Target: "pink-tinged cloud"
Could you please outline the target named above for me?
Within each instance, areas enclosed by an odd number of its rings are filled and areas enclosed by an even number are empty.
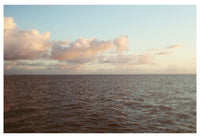
[[[52,59],[61,60],[65,60],[69,62],[78,63],[84,63],[92,61],[99,53],[103,52],[112,48],[113,48],[112,42],[110,41],[100,41],[97,39],[91,38],[93,39],[87,39],[79,37],[75,42],[73,42],[66,46],[58,45],[57,44],[53,45],[51,53],[51,57]]]
[[[116,50],[119,51],[124,51],[129,50],[129,43],[128,36],[121,36],[113,40],[114,45],[116,46]]]
[[[97,39],[94,38],[88,39],[80,37],[76,41],[64,46],[57,44],[57,43],[53,45],[51,53],[51,58],[53,59],[60,60],[64,60],[71,63],[85,63],[93,61],[99,54],[109,50],[112,49],[116,49],[117,52],[121,51],[128,50],[129,47],[128,42],[128,37],[126,36],[121,36],[113,40],[113,44],[111,40],[105,41],[101,41]]]
[[[152,54],[148,53],[143,54],[139,55],[138,55],[136,59],[135,63],[132,64],[151,64],[153,60],[153,58],[154,58]]]
[[[46,55],[48,51],[48,50],[51,46],[50,41],[49,43],[50,37],[50,33],[48,32],[46,32],[42,34],[40,34],[37,30],[33,29],[29,31],[23,30],[18,29],[16,24],[11,17],[4,17],[4,59],[7,60],[29,59],[33,59],[40,58]]]
[[[152,54],[148,53],[147,53],[140,55],[128,54],[130,55],[122,53],[120,54],[119,54],[115,56],[102,56],[98,58],[100,64],[101,63],[106,63],[118,65],[124,65],[126,64],[133,65],[131,64],[135,65],[150,64],[154,63],[153,62],[154,56]]]
[[[173,52],[164,51],[162,52],[156,53],[156,55],[167,55],[172,53]]]
[[[9,70],[13,67],[11,65],[4,65],[4,70]]]
[[[163,49],[160,48],[157,48],[153,49],[148,49],[148,51],[154,52],[155,51],[159,51]]]
[[[174,45],[166,47],[166,49],[175,49],[183,47],[182,45]]]
[[[56,71],[57,70],[67,71],[70,70],[79,70],[83,68],[83,64],[77,64],[79,65],[75,64],[68,64],[65,62],[57,62],[59,63],[49,65],[48,64],[47,69]]]
[[[89,39],[81,37],[74,41],[70,43],[70,40],[60,41],[61,40],[53,41],[50,40],[50,33],[46,32],[42,34],[35,29],[29,30],[20,30],[17,25],[11,17],[4,17],[4,57],[5,61],[9,61],[4,64],[4,69],[7,70],[19,71],[23,69],[26,71],[30,70],[32,71],[36,69],[41,70],[56,71],[71,71],[83,69],[84,65],[87,63],[106,63],[112,65],[116,67],[122,67],[131,68],[140,65],[152,65],[155,55],[165,55],[169,54],[171,49],[181,48],[181,45],[174,45],[163,48],[148,49],[148,53],[138,55],[134,54],[128,54],[125,52],[129,50],[129,43],[128,36],[121,36],[113,40],[109,40],[105,41],[94,38]],[[46,60],[45,62],[40,62],[41,59]],[[47,63],[47,60],[52,62]]]
[[[102,55],[98,57],[98,61],[99,63],[103,63],[116,64],[114,65],[119,64],[130,64],[136,59],[136,55],[132,54],[128,55],[123,53],[118,53],[120,54],[110,56],[106,56]]]
[[[21,69],[21,68],[29,70],[37,68],[41,68],[41,67],[43,68],[48,65],[45,61],[29,60],[7,60],[5,61],[4,62],[4,69],[8,70],[9,69]]]
[[[149,52],[154,52],[159,51],[170,50],[184,47],[181,45],[170,45],[172,46],[168,46],[164,48],[158,48],[152,49],[148,49]]]
[[[4,17],[4,30],[8,31],[13,30],[17,28],[17,24],[15,23],[14,22],[13,18],[9,17]]]
[[[53,41],[51,42],[52,46],[55,45],[59,45],[66,46],[71,42],[68,40],[63,41],[57,40],[59,41]]]

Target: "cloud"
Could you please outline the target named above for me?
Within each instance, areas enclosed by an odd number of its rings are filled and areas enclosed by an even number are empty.
[[[18,29],[16,24],[11,17],[4,17],[4,59],[7,60],[29,59],[34,59],[43,57],[47,54],[48,50],[51,46],[50,42],[49,44],[50,37],[50,33],[48,32],[46,32],[42,34],[40,34],[37,30],[33,29],[29,31],[23,30]]]
[[[170,50],[177,49],[183,47],[182,45],[170,45],[172,46],[168,46],[164,48],[160,48],[150,49],[146,50],[149,52],[153,52],[156,54],[154,55],[167,55],[173,53],[168,51]],[[157,50],[158,52],[159,53],[155,53]]]
[[[68,40],[63,41],[57,40],[59,41],[53,41],[51,42],[52,46],[55,45],[59,45],[66,46],[71,42]]]
[[[160,70],[161,73],[166,74],[166,72],[169,74],[196,74],[196,68],[193,66],[186,66],[183,64],[177,64],[179,65],[175,64],[170,64],[166,65],[163,69],[162,67],[162,70]]]
[[[148,49],[148,51],[154,51],[152,52],[156,51],[159,51],[163,49],[159,48],[156,48],[154,49]]]
[[[175,49],[183,47],[182,45],[173,45],[166,47],[166,49]]]
[[[118,65],[123,65],[127,64],[136,65],[148,64],[152,64],[153,62],[154,56],[152,54],[148,53],[137,55],[131,54],[127,55],[129,54],[120,53],[122,54],[119,54],[115,56],[102,56],[98,58],[100,64],[101,63],[106,63]]]
[[[4,70],[9,70],[13,67],[11,65],[4,65]]]
[[[173,52],[164,51],[162,52],[156,53],[156,55],[167,55],[172,53]]]
[[[30,73],[37,74],[37,72],[39,72],[43,74],[48,74],[57,73],[55,74],[64,73],[76,73],[76,72],[84,69],[84,65],[82,64],[72,64],[64,62],[55,61],[49,60],[17,60],[15,61],[9,60],[5,61],[4,62],[4,73],[7,74],[25,74]]]
[[[123,35],[112,40],[101,40],[94,38],[89,39],[81,37],[71,43],[69,40],[60,41],[62,40],[56,40],[52,41],[49,32],[41,33],[37,29],[26,30],[22,30],[17,27],[17,25],[11,17],[4,17],[4,70],[12,72],[18,72],[38,70],[46,73],[45,70],[48,72],[56,72],[54,71],[69,72],[74,71],[83,70],[84,66],[89,64],[109,64],[113,67],[118,68],[124,68],[132,70],[133,67],[140,65],[152,65],[155,57],[158,57],[155,55],[166,55],[172,53],[168,51],[179,48],[183,45],[173,45],[162,48],[148,49],[148,52],[143,54],[128,54],[129,48],[129,43],[128,36],[123,36]]]
[[[81,64],[76,65],[72,64],[68,64],[65,62],[58,62],[58,63],[50,65],[47,66],[47,69],[54,70],[54,71],[61,70],[65,71],[72,70],[70,71],[75,70],[79,70],[83,68],[83,65]]]
[[[128,64],[132,62],[134,59],[135,61],[135,55],[133,54],[127,55],[123,53],[120,53],[116,55],[108,56],[102,55],[98,57],[98,62],[101,63],[118,64]]]
[[[4,62],[4,66],[6,66],[10,68],[27,68],[25,67],[34,68],[45,68],[49,65],[53,65],[58,63],[57,61],[49,60],[5,60]]]
[[[172,46],[168,46],[164,48],[158,48],[152,49],[148,49],[149,52],[153,52],[160,51],[170,50],[184,47],[181,45],[170,45]]]
[[[17,24],[15,23],[14,22],[13,18],[9,17],[4,17],[4,30],[8,32],[8,31],[15,30],[17,28]]]
[[[53,45],[51,53],[51,57],[52,59],[61,60],[66,60],[67,62],[78,63],[84,63],[92,61],[100,52],[103,52],[110,49],[114,47],[111,41],[100,41],[97,39],[93,39],[95,38],[88,39],[80,37],[76,41],[71,43],[67,46],[58,45],[58,44]]]
[[[152,54],[148,53],[143,54],[139,55],[138,55],[136,59],[135,63],[132,64],[151,64],[153,60],[153,58],[154,58]]]
[[[60,45],[57,43],[53,45],[51,53],[51,58],[54,59],[60,60],[64,60],[71,63],[85,63],[93,61],[100,53],[116,48],[117,53],[118,52],[121,51],[128,50],[129,47],[128,42],[128,37],[126,36],[120,36],[112,41],[110,40],[106,41],[102,40],[101,41],[95,38],[88,39],[80,37],[75,41],[69,44],[64,46]]]
[[[116,50],[119,51],[129,50],[129,45],[128,36],[121,36],[113,40],[114,45],[116,45]]]

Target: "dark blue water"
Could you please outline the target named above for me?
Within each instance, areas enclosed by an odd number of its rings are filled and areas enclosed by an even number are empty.
[[[4,132],[32,132],[67,133],[72,132],[77,133],[81,132],[88,133],[98,132],[113,133],[123,132],[140,133],[164,133],[196,133],[196,75],[117,75],[95,76],[91,75],[75,76],[8,76],[4,75]]]

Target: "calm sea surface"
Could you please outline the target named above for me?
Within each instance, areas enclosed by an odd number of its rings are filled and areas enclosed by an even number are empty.
[[[4,132],[34,132],[65,133],[70,132],[77,133],[81,132],[88,133],[98,132],[115,133],[121,132],[142,133],[152,133],[156,132],[163,133],[172,133],[170,132],[180,133],[184,132],[189,133],[196,133],[196,75],[108,75],[96,76],[94,75],[72,76],[10,76],[4,75]]]

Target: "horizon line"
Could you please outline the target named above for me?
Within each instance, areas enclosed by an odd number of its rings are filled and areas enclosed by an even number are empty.
[[[106,75],[196,75],[196,73],[184,73],[186,74],[182,73],[183,74],[179,73],[168,74],[164,74],[160,73],[162,74],[4,74],[4,76],[9,75],[33,75],[31,76],[37,75],[46,76],[44,75],[49,76],[62,76],[60,75],[67,76],[71,76],[69,75],[74,76],[75,76],[78,75],[76,76],[80,75],[84,76],[85,75],[96,75],[100,76],[103,75],[101,76]]]

